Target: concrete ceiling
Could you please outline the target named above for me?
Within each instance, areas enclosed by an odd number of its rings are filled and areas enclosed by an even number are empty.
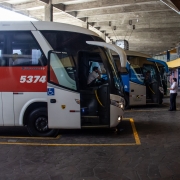
[[[87,27],[87,21],[90,29],[98,33],[99,35],[108,37],[110,40],[115,41],[118,39],[122,40],[125,39],[129,41],[129,46],[130,50],[143,52],[152,55],[154,55],[164,51],[166,51],[177,45],[180,41],[180,15],[165,4],[158,0],[50,0],[53,5],[53,21],[67,23],[84,27]],[[35,18],[39,20],[45,20],[45,8],[50,1],[48,0],[0,0],[0,7],[6,8]]]

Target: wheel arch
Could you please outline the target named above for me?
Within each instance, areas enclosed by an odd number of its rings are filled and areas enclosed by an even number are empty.
[[[19,125],[24,126],[22,125],[27,125],[28,116],[30,112],[38,107],[46,107],[47,109],[47,99],[43,98],[35,98],[37,99],[32,99],[25,103],[21,110],[19,118]]]

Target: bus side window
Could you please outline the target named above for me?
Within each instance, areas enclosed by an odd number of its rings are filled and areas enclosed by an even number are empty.
[[[5,66],[6,65],[6,61],[5,60],[0,58],[0,66]]]
[[[8,61],[9,61],[8,65],[11,66],[43,66],[47,65],[47,60],[45,56],[43,56],[43,53],[40,48],[38,44],[31,33],[29,32],[9,32],[9,35],[7,36],[8,46]]]
[[[4,39],[4,35],[2,34],[0,34],[0,66],[5,66],[6,64],[6,60],[4,58],[4,46],[5,42]]]

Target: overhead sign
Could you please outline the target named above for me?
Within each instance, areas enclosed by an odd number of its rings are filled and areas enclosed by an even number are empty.
[[[127,40],[117,40],[116,43],[116,45],[125,50],[129,50],[129,44]]]

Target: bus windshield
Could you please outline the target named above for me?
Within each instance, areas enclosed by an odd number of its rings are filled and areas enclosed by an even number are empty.
[[[116,89],[118,89],[120,92],[122,96],[124,93],[123,84],[118,73],[118,70],[115,62],[110,52],[110,49],[109,51],[106,47],[105,50],[105,51],[108,58],[109,63],[110,63],[113,76],[114,82]]]
[[[144,84],[144,82],[147,72],[150,72],[150,77],[152,82],[156,82],[158,81],[157,72],[158,74],[157,68],[155,64],[152,62],[146,60],[148,59],[144,57],[134,56],[127,56],[128,60],[129,61],[131,66],[130,71],[130,80],[133,82],[141,84]]]

